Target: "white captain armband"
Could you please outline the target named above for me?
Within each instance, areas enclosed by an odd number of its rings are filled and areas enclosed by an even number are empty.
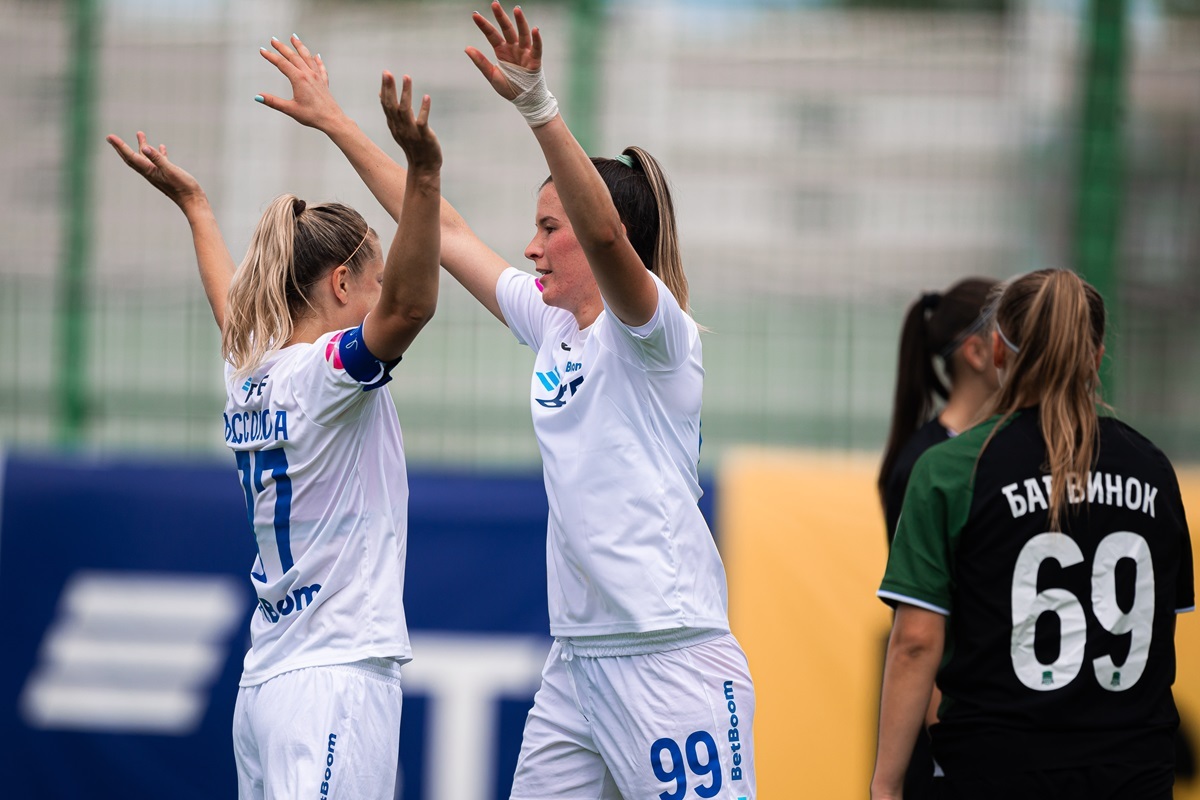
[[[326,347],[325,357],[334,369],[343,371],[356,381],[363,385],[363,391],[369,391],[383,386],[392,379],[391,370],[402,360],[400,356],[389,362],[384,362],[370,353],[363,339],[363,325],[356,328],[335,334]]]

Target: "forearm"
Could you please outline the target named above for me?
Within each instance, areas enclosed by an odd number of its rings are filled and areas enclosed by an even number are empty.
[[[324,132],[341,151],[379,203],[395,221],[400,219],[404,199],[407,170],[389,156],[365,134],[353,120],[343,115],[334,122],[323,128]]]
[[[894,639],[889,645],[882,688],[877,757],[872,785],[872,795],[878,797],[898,797],[902,789],[905,774],[918,735],[924,722],[941,654],[939,648],[898,646]]]
[[[225,312],[229,289],[235,269],[234,263],[226,245],[207,197],[202,193],[179,203],[190,225],[201,282],[218,327],[224,330]]]
[[[623,235],[622,224],[607,187],[584,150],[571,133],[561,116],[556,116],[547,123],[532,129],[543,152],[560,199],[572,225],[576,237],[585,251],[590,252],[612,247]]]
[[[416,320],[426,320],[434,314],[438,294],[440,243],[439,209],[440,199],[440,174],[437,170],[430,172],[410,172],[406,178],[406,189],[402,212],[394,243],[388,255],[388,268],[385,274],[383,291],[379,307],[388,309],[391,313]]]
[[[871,789],[872,797],[878,800],[889,800],[901,795],[906,770],[929,705],[937,671],[944,650],[946,618],[938,613],[901,603],[897,608],[889,642],[881,695],[878,752]]]

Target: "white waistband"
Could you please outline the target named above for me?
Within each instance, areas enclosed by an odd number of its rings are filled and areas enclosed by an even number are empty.
[[[561,659],[569,662],[576,655],[589,658],[641,655],[682,649],[713,640],[729,633],[722,629],[676,628],[656,631],[588,636],[555,638],[562,648]]]
[[[393,658],[372,657],[353,662],[330,665],[326,668],[337,669],[344,669],[368,673],[392,681],[399,682],[401,677],[401,664]]]

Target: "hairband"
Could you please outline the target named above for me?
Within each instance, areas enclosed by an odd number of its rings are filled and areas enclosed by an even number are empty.
[[[995,329],[1000,338],[1007,348],[1015,354],[1020,353],[1020,348],[1014,344],[1004,333],[997,322]]]
[[[932,311],[936,309],[940,303],[942,295],[936,291],[922,294],[920,301],[923,308],[928,311]]]
[[[294,217],[298,217],[306,208],[306,202],[303,200],[298,198],[294,198],[292,208]]]
[[[965,328],[937,353],[944,360],[948,360],[959,347],[970,337],[980,332],[986,326],[988,319],[986,313],[981,312],[971,324]]]
[[[617,161],[632,169],[636,167],[632,157],[624,153],[623,153],[614,157],[613,160]]]
[[[369,224],[363,238],[346,259],[343,260],[342,264],[347,266],[350,262],[365,243],[371,232]]]

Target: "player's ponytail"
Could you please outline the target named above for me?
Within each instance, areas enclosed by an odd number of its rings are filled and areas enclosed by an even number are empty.
[[[968,278],[957,283],[944,293],[932,292],[924,294],[909,307],[902,325],[891,424],[877,483],[878,490],[883,499],[888,481],[903,448],[917,431],[932,417],[938,398],[948,400],[957,369],[957,351],[967,338],[982,331],[988,296],[997,282],[987,278]],[[938,369],[939,363],[951,385],[947,385]]]
[[[591,159],[609,190],[630,242],[647,268],[661,279],[684,310],[690,313],[688,282],[683,268],[672,198],[665,174],[656,159],[641,147],[629,146],[616,159],[602,158]]]
[[[359,274],[367,262],[379,256],[378,240],[364,219],[352,209],[337,202],[310,207],[293,195],[285,194],[272,201],[257,225],[245,258],[236,271],[230,287],[226,325],[222,333],[222,354],[240,376],[249,375],[269,351],[282,346],[292,337],[296,321],[315,311],[309,295],[313,286],[332,269],[344,264],[355,274]]]
[[[1105,406],[1099,394],[1098,356],[1102,348],[1106,317],[1103,300],[1098,292],[1072,271],[1051,269],[1030,273],[1011,282],[997,297],[993,312],[996,332],[1010,352],[1006,379],[994,400],[994,411],[1002,417],[984,444],[984,449],[1006,420],[1020,409],[1038,406],[1041,431],[1048,452],[1044,468],[1051,474],[1051,495],[1049,499],[1049,530],[1059,531],[1070,488],[1085,480],[1095,460],[1098,441],[1098,406]]]

